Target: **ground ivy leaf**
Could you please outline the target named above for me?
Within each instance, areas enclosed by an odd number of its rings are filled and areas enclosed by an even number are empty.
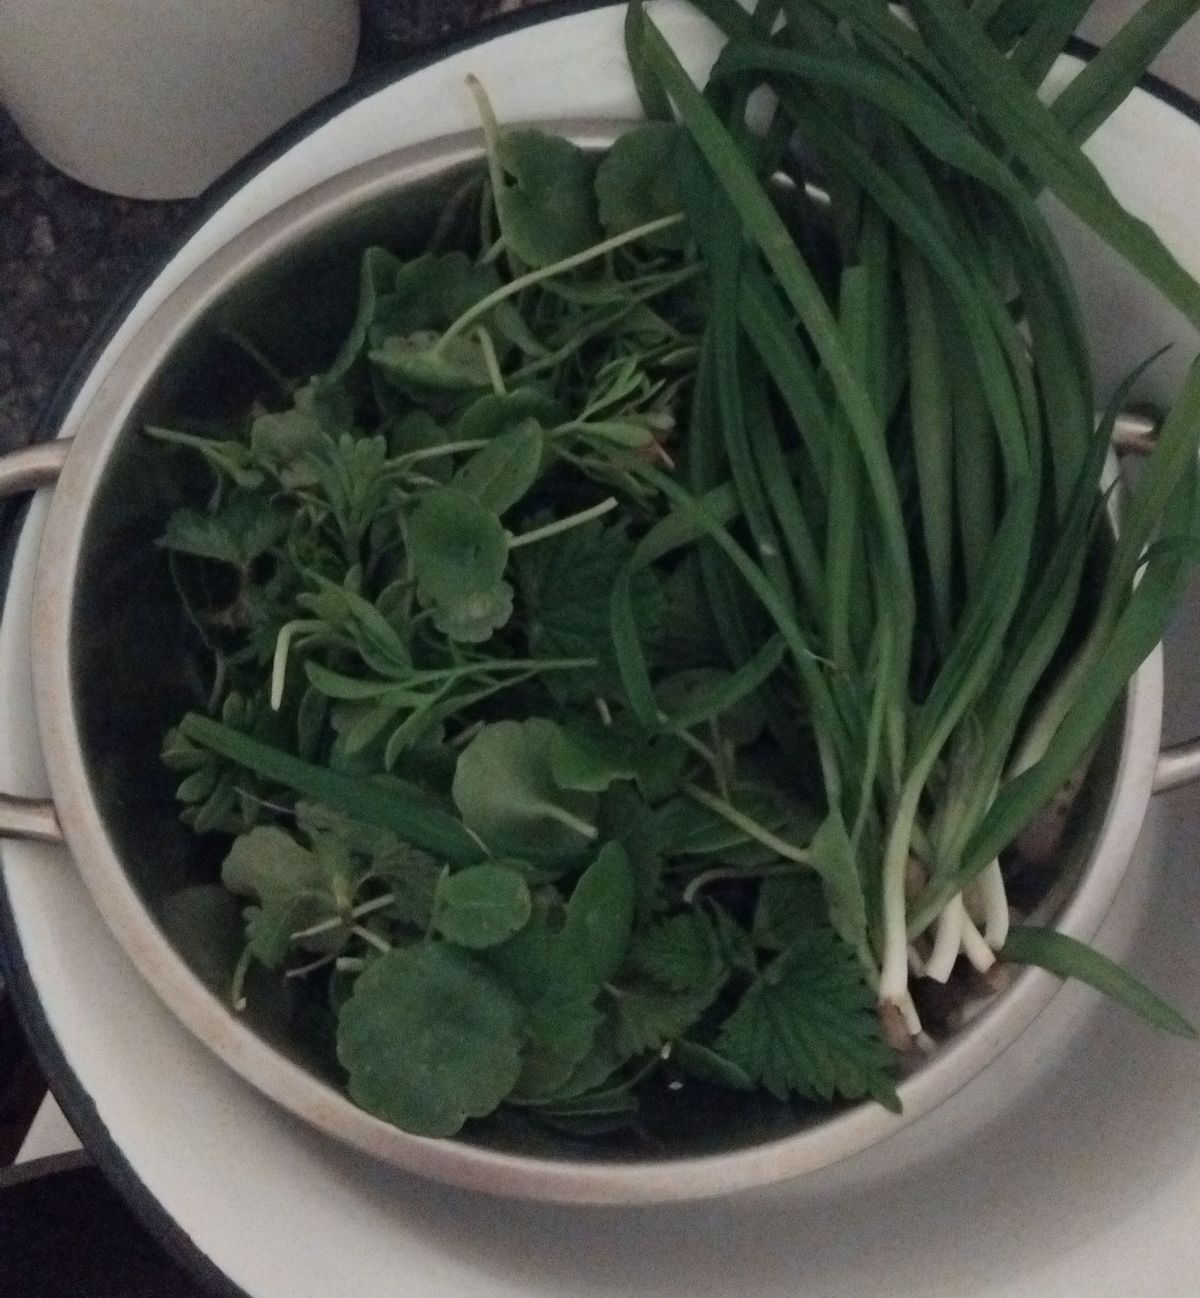
[[[584,150],[560,137],[529,129],[505,131],[499,139],[499,160],[507,183],[494,197],[500,226],[506,245],[520,261],[535,267],[549,265],[599,242],[600,232],[596,217],[592,162]]]
[[[675,154],[683,137],[683,130],[673,123],[648,123],[633,128],[618,138],[598,165],[595,180],[599,219],[608,235],[620,234],[661,217],[680,212],[682,208],[676,182]],[[660,247],[676,249],[683,247],[687,234],[682,226],[675,226],[650,236],[647,242]]]
[[[253,420],[250,433],[251,447],[261,463],[270,465],[285,487],[292,488],[308,485],[315,481],[315,474],[304,458],[320,446],[327,435],[319,418],[310,411],[293,409],[284,412],[262,415]]]
[[[497,515],[466,493],[453,487],[440,487],[424,493],[408,521],[409,555],[423,600],[452,611],[478,596],[491,596],[501,581],[507,561],[507,538]]]
[[[443,343],[435,331],[419,331],[413,334],[388,336],[369,352],[370,360],[388,379],[405,389],[416,392],[459,392],[488,387],[491,381],[483,349],[476,338],[457,336]]]
[[[894,1054],[881,1039],[873,998],[854,952],[829,929],[821,928],[802,934],[760,974],[720,1030],[715,1049],[781,1100],[792,1094],[829,1101],[837,1094],[849,1100],[871,1096],[892,1109],[898,1109],[893,1080]]]
[[[347,1071],[350,1096],[363,1108],[407,1131],[426,1136],[454,1135],[468,1118],[485,1116],[495,1110],[514,1087],[520,1072],[521,1009],[516,999],[494,974],[465,952],[440,942],[396,949],[377,959],[362,973],[338,1018],[338,1058]]]
[[[508,431],[499,433],[485,446],[473,454],[454,475],[453,486],[478,500],[487,509],[501,515],[525,496],[537,479],[541,465],[544,443],[543,430],[534,418],[526,418]]]
[[[434,626],[450,639],[463,643],[479,644],[489,639],[493,632],[507,623],[513,612],[513,591],[509,583],[502,581],[489,590],[474,593],[458,602],[440,605],[433,611]]]
[[[723,977],[724,964],[713,923],[703,912],[692,909],[645,926],[636,933],[630,952],[629,965],[634,971],[673,992],[687,992],[710,988]]]
[[[286,958],[291,947],[291,936],[293,929],[289,907],[282,909],[271,907],[247,907],[245,931],[247,945],[254,958],[269,969],[278,969]]]
[[[599,986],[614,977],[624,962],[630,945],[636,902],[636,881],[626,852],[619,844],[610,842],[601,849],[593,863],[582,874],[569,900],[563,934],[568,943],[579,947],[592,977]]]
[[[485,863],[444,876],[437,890],[434,911],[434,925],[444,937],[457,945],[475,949],[487,948],[504,941],[522,928],[530,918],[531,900],[527,883],[518,873],[502,866]]]
[[[465,824],[483,839],[493,851],[508,852],[524,857],[580,855],[596,835],[590,819],[595,810],[595,799],[589,795],[564,791],[554,783],[547,754],[556,729],[549,720],[535,718],[522,722],[504,720],[484,726],[458,756],[451,793]]]

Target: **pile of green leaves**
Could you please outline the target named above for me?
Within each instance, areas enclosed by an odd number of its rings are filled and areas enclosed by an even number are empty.
[[[173,514],[163,536],[205,690],[164,744],[188,826],[227,842],[220,882],[245,903],[246,945],[230,994],[241,1005],[252,969],[318,986],[336,1016],[336,1050],[355,1101],[409,1131],[446,1136],[500,1108],[584,1136],[636,1125],[655,1089],[730,1088],[819,1103],[872,1097],[894,1108],[898,1055],[883,1037],[876,1003],[914,1019],[906,978],[949,913],[963,933],[1004,848],[1076,770],[1177,601],[1195,547],[1200,376],[1191,377],[1131,500],[1094,606],[1080,605],[1084,565],[1102,525],[1100,475],[1116,405],[1098,424],[1076,296],[1035,198],[1048,186],[1200,325],[1200,292],[1150,232],[1117,206],[1078,144],[1130,87],[1149,51],[1145,20],[1047,108],[1034,92],[1071,27],[1013,1],[967,10],[917,3],[912,26],[872,0],[797,0],[756,10],[702,0],[730,40],[703,91],[636,4],[628,12],[629,59],[649,117],[599,158],[541,131],[499,129],[479,88],[488,166],[457,194],[448,219],[416,257],[366,249],[355,317],[323,373],[293,377],[265,361],[276,391],[220,431],[149,430],[168,453],[201,458],[212,473],[208,497]],[[1011,956],[1085,977],[1176,1031],[1188,1026],[1098,957],[1033,928],[1013,933]],[[765,122],[746,117],[761,84],[775,91]]]

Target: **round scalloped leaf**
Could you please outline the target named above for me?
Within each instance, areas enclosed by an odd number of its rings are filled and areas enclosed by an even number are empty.
[[[454,1135],[468,1118],[482,1117],[494,1111],[515,1086],[520,1070],[520,1006],[499,980],[465,952],[440,942],[396,949],[372,962],[357,982],[338,1019],[338,1057],[349,1074],[348,1087],[351,1098],[364,1109],[413,1134],[444,1137]]]

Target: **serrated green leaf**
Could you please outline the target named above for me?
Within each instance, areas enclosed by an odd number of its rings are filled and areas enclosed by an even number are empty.
[[[713,1001],[720,984],[718,980],[706,988],[681,992],[669,992],[650,984],[622,985],[613,989],[615,1039],[619,1053],[627,1057],[658,1050],[665,1044],[674,1041],[689,1031]]]
[[[892,1080],[894,1056],[880,1037],[873,996],[852,951],[827,929],[817,929],[802,935],[759,976],[721,1028],[715,1048],[776,1097],[784,1099],[793,1094],[829,1101],[837,1095],[847,1099],[874,1098],[891,1109],[899,1109]]]
[[[632,548],[620,527],[606,528],[598,522],[577,527],[515,553],[531,651],[539,655],[596,658],[599,665],[595,670],[556,674],[546,685],[558,699],[573,699],[620,689],[610,627],[609,608],[610,592]],[[653,645],[663,621],[665,600],[655,575],[642,571],[633,582],[633,600],[644,644]]]
[[[286,534],[291,520],[288,513],[259,495],[238,493],[216,513],[184,508],[173,512],[159,545],[176,552],[219,561],[241,568],[280,542]]]
[[[795,871],[765,878],[760,887],[753,923],[753,938],[757,946],[766,950],[781,951],[787,948],[799,935],[827,922],[827,905],[822,880],[814,873],[799,869]]]
[[[428,1136],[453,1136],[467,1119],[490,1114],[512,1090],[519,1075],[522,1013],[518,1002],[493,973],[467,953],[439,942],[396,949],[372,962],[358,980],[338,1019],[338,1058],[347,1071],[350,1096],[365,1109],[409,1132]]]
[[[721,979],[725,967],[712,921],[701,911],[691,909],[682,913],[648,925],[638,931],[630,951],[629,966],[638,974],[672,992],[691,992],[710,988]]]
[[[410,558],[422,598],[452,614],[476,600],[482,601],[483,615],[492,607],[507,564],[508,542],[498,516],[471,496],[453,487],[442,487],[424,493],[409,520],[408,537]]]
[[[434,626],[450,639],[463,643],[479,644],[489,639],[494,631],[507,624],[513,612],[513,589],[507,581],[501,581],[488,590],[474,592],[460,600],[441,604],[433,611]]]
[[[486,863],[444,876],[437,890],[434,908],[434,924],[443,937],[457,945],[481,950],[499,944],[521,929],[530,918],[531,900],[528,887],[521,875],[502,866]]]

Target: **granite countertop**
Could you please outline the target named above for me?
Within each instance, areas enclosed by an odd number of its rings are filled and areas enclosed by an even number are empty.
[[[187,215],[191,202],[154,203],[119,198],[87,188],[57,171],[29,147],[0,106],[0,453],[32,441],[43,409],[90,333],[128,284],[166,246]],[[496,11],[519,7],[521,0],[364,0],[364,28],[356,76],[392,62],[419,48],[472,26]]]

